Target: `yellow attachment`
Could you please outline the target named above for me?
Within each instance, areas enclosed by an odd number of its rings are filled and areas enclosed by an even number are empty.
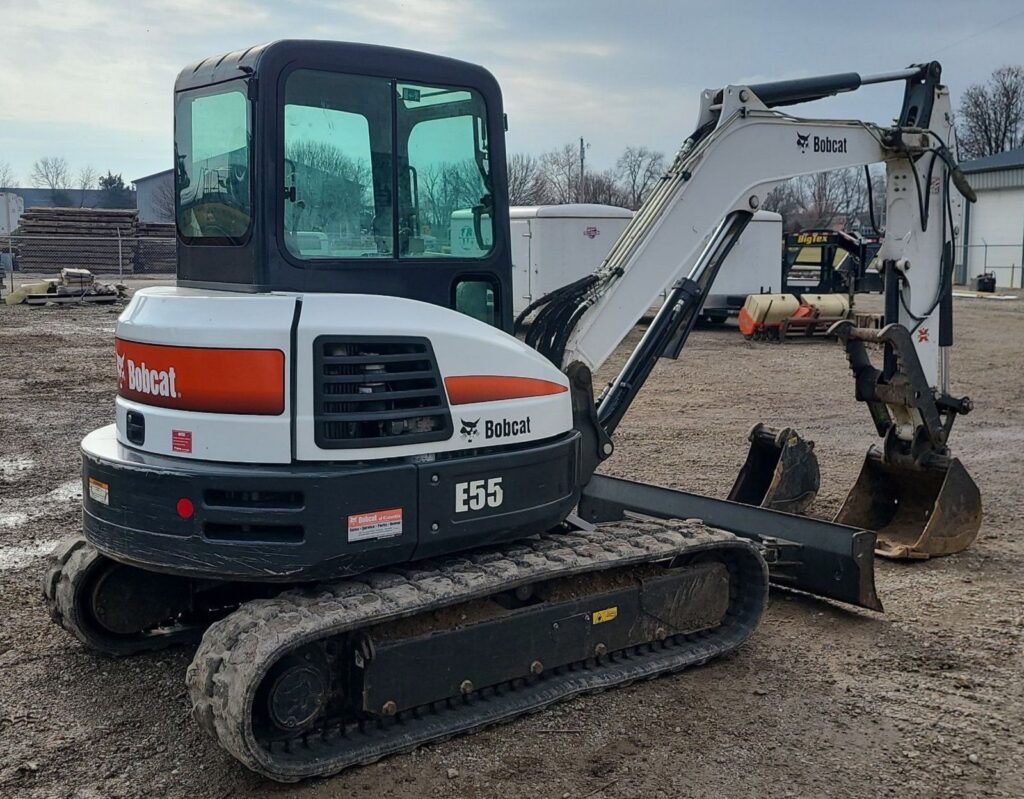
[[[850,306],[848,296],[841,294],[804,294],[801,298],[801,304],[815,307],[821,317],[832,318],[844,318],[849,314]]]
[[[800,306],[800,302],[793,294],[754,294],[748,296],[743,306],[753,323],[765,325],[778,325],[785,319],[793,315]]]

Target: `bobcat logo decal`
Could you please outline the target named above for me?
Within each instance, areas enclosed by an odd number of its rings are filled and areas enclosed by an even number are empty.
[[[810,134],[801,134],[797,131],[797,144],[800,149],[805,152],[809,145]]]
[[[123,387],[126,380],[125,355],[121,354],[116,354],[118,381],[119,387]]]
[[[474,421],[468,421],[464,419],[461,419],[462,426],[460,430],[460,433],[470,444],[478,434],[478,427],[480,420],[479,418]]]

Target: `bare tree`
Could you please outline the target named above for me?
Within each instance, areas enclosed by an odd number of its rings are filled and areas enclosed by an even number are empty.
[[[159,222],[173,222],[175,219],[176,209],[175,200],[176,200],[173,180],[170,181],[160,182],[154,193],[153,202],[155,211]]]
[[[1024,66],[1004,66],[994,71],[986,85],[976,84],[971,86],[963,93],[957,118],[957,131],[960,156],[966,160],[999,153],[1020,147],[1024,142]]]
[[[355,160],[346,155],[339,147],[320,141],[299,141],[288,147],[287,157],[295,166],[295,178],[300,202],[286,204],[288,228],[294,231],[313,231],[337,233],[350,237],[358,236],[363,226],[363,213],[367,208],[370,183],[370,166],[365,160]]]
[[[827,228],[839,221],[845,222],[865,205],[860,199],[866,188],[858,169],[853,168],[819,173],[801,178],[802,187],[806,201],[804,212],[805,227],[816,228]]]
[[[95,188],[99,177],[97,170],[90,165],[86,165],[79,170],[77,178],[77,183],[79,191],[79,207],[83,207],[85,204],[87,190]]]
[[[662,153],[653,151],[645,146],[629,146],[615,163],[625,196],[624,205],[635,210],[639,207],[654,184],[665,171],[664,157]]]
[[[533,205],[542,204],[544,200],[544,183],[540,161],[532,155],[521,153],[516,153],[509,156],[507,160],[507,166],[509,201],[510,206]]]
[[[785,181],[774,188],[768,193],[762,206],[763,210],[779,213],[783,218],[786,229],[790,229],[789,224],[791,220],[795,223],[797,217],[804,209],[805,199],[800,185],[797,179]]]
[[[628,206],[628,190],[620,181],[617,173],[612,169],[599,173],[590,172],[586,178],[581,198],[582,202],[602,204],[616,206]]]
[[[774,211],[783,215],[785,231],[834,227],[853,228],[870,226],[868,206],[868,182],[861,168],[849,168],[799,177],[782,183],[769,193],[763,205],[764,210]],[[870,188],[874,202],[875,222],[881,228],[884,224],[885,178],[884,173],[872,175]]]
[[[580,185],[580,166],[578,145],[568,143],[559,148],[543,154],[540,158],[540,166],[543,178],[544,196],[546,203],[563,204],[577,201]]]
[[[11,188],[15,186],[16,182],[16,175],[8,162],[4,161],[0,161],[0,188]]]
[[[34,187],[47,187],[53,192],[63,191],[70,187],[70,172],[66,159],[62,157],[46,156],[34,162],[30,179]]]
[[[443,242],[449,242],[452,216],[456,210],[472,208],[480,201],[482,191],[480,173],[474,161],[468,159],[460,163],[435,163],[423,169],[419,177],[420,212],[421,222],[429,226],[431,235]]]

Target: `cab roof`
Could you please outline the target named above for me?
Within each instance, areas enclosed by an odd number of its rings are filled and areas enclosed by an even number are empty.
[[[315,68],[328,68],[335,71],[413,79],[417,81],[450,84],[471,82],[475,85],[488,85],[497,92],[499,86],[489,71],[480,66],[446,57],[409,50],[369,44],[315,40],[298,40],[290,39],[266,43],[203,59],[184,68],[176,78],[175,91],[187,90],[261,73],[273,74],[294,63]]]

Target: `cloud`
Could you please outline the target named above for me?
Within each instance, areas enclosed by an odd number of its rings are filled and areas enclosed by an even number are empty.
[[[41,155],[65,155],[75,168],[85,163],[135,176],[170,166],[171,92],[177,71],[194,60],[277,38],[322,38],[377,43],[434,52],[484,65],[502,84],[510,119],[509,148],[540,152],[583,135],[593,143],[591,154],[597,168],[610,165],[625,145],[644,144],[671,153],[692,127],[701,89],[746,80],[754,82],[848,70],[882,71],[929,59],[933,50],[940,50],[955,99],[969,83],[983,81],[992,69],[1014,59],[1024,17],[985,31],[986,26],[1007,16],[1005,2],[934,0],[925,16],[914,5],[865,0],[852,17],[844,7],[818,8],[812,16],[779,5],[740,0],[725,4],[604,0],[570,3],[531,0],[296,0],[286,3],[261,0],[2,0],[4,61],[0,74],[0,160],[9,160],[22,176]],[[876,87],[822,103],[811,112],[886,121],[899,110],[900,88]],[[858,47],[837,48],[836,31]],[[876,25],[881,13],[888,24]]]
[[[453,0],[379,0],[375,2],[346,4],[344,8],[352,17],[377,27],[401,34],[420,41],[430,40],[434,42],[461,38],[476,30],[493,30],[499,18],[481,4],[470,4]],[[324,3],[325,8],[340,8],[336,3]]]

